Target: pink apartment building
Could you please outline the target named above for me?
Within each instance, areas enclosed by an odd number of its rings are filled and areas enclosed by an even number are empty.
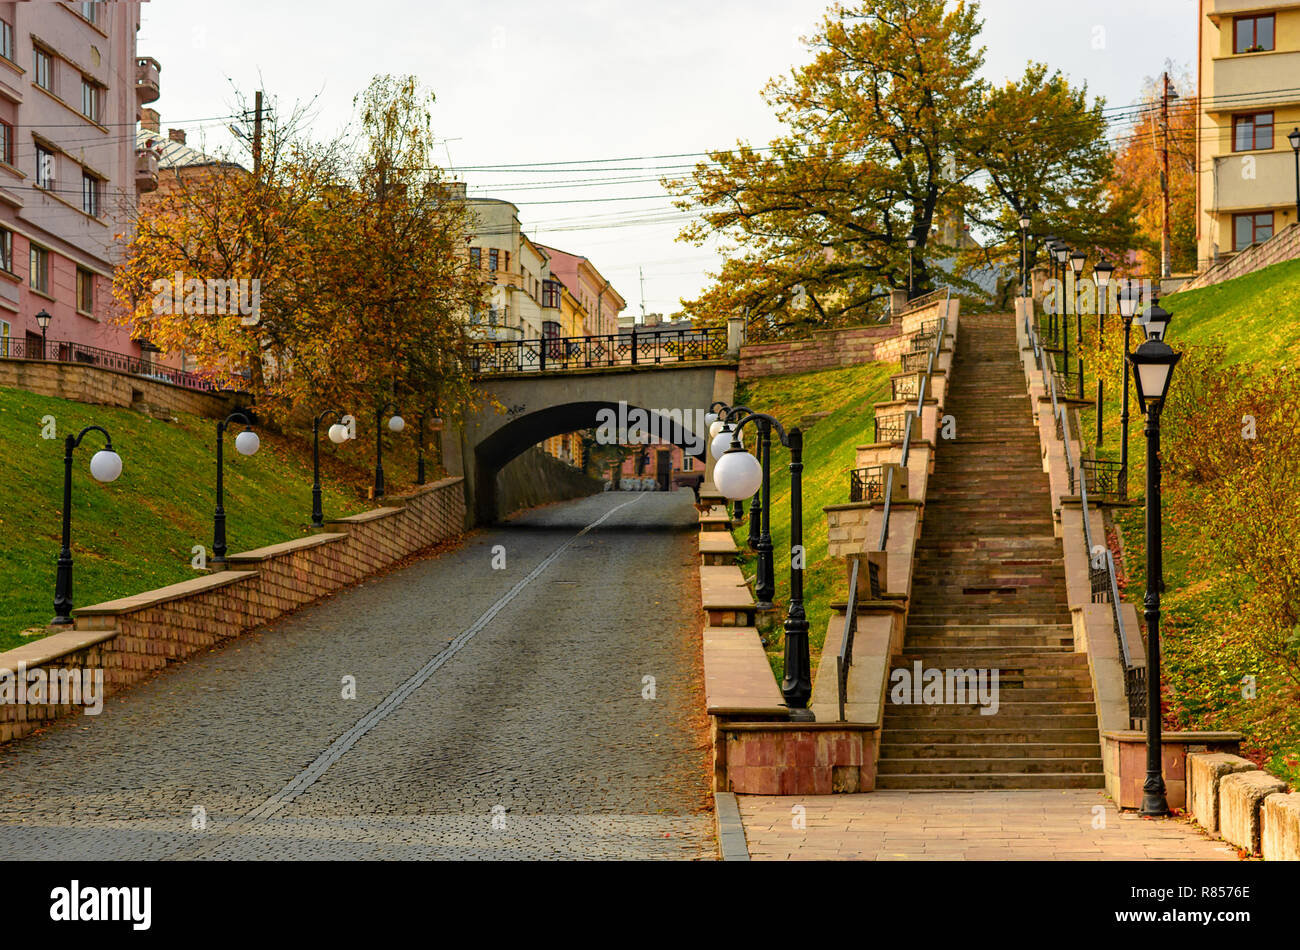
[[[124,231],[140,191],[157,186],[157,156],[137,150],[136,126],[141,106],[159,97],[159,63],[136,53],[141,3],[130,0],[111,2],[0,2],[0,348],[0,355],[18,355],[19,345],[39,356],[42,332],[36,314],[49,313],[49,358],[91,359],[89,346],[129,356],[143,355],[127,330],[108,324],[112,312],[111,283],[119,234]]]
[[[539,245],[550,256],[550,270],[574,295],[585,309],[587,316],[586,335],[613,334],[618,333],[618,315],[626,306],[626,301],[599,272],[588,258],[566,252],[549,246]]]

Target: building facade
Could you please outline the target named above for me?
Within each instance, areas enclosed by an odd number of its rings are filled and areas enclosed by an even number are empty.
[[[1300,123],[1300,3],[1252,0],[1198,0],[1199,14],[1198,42],[1197,217],[1198,270],[1265,239],[1296,221],[1297,192],[1295,154],[1287,137]]]
[[[30,350],[41,352],[43,338],[37,314],[48,314],[49,358],[79,358],[77,347],[95,347],[132,357],[147,354],[125,328],[113,326],[112,275],[116,260],[116,236],[124,231],[136,206],[138,190],[156,185],[156,160],[146,155],[137,162],[136,125],[141,105],[159,98],[159,63],[148,57],[137,57],[136,36],[140,21],[140,2],[0,2],[0,339],[23,341]]]
[[[618,315],[626,306],[626,301],[600,273],[588,258],[547,246],[542,246],[550,258],[551,273],[572,292],[586,313],[585,327],[582,335],[616,334],[618,330]]]

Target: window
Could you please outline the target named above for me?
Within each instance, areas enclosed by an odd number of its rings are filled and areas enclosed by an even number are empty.
[[[81,84],[82,97],[81,110],[84,116],[98,123],[100,111],[99,107],[100,95],[100,89],[96,84],[83,78]]]
[[[30,262],[29,283],[32,288],[46,294],[49,292],[49,252],[44,248],[32,243],[30,251]]]
[[[53,152],[38,143],[36,149],[36,186],[48,189],[53,187],[55,176],[55,158]]]
[[[39,86],[49,91],[53,91],[52,80],[52,62],[51,55],[46,51],[38,47],[34,47],[33,81]]]
[[[93,24],[98,24],[98,2],[79,2],[78,5],[81,15]]]
[[[100,180],[92,174],[82,172],[82,197],[83,203],[82,210],[88,215],[98,218],[100,207]]]
[[[1233,151],[1268,149],[1273,148],[1273,112],[1269,112],[1233,116]]]
[[[687,455],[683,455],[683,471],[690,472],[694,470],[694,464],[695,460],[693,456]]]
[[[0,268],[9,273],[13,274],[13,232],[5,228],[0,227]]]
[[[472,265],[477,269],[481,269],[482,265],[482,255],[481,248],[477,247],[470,247],[470,260]]]
[[[1251,245],[1268,239],[1273,233],[1273,212],[1268,212],[1248,214],[1233,215],[1234,232],[1234,251],[1239,251]]]
[[[12,26],[8,21],[0,20],[0,56],[12,61],[14,56],[13,43],[13,31]]]
[[[499,256],[499,250],[494,248],[489,250],[489,270],[494,272],[498,270]]]
[[[94,274],[78,266],[77,271],[77,285],[76,289],[77,311],[90,314],[94,312]]]
[[[506,272],[510,271],[510,251],[504,251],[503,253],[504,257],[503,268]]]
[[[559,282],[551,280],[547,280],[543,282],[542,302],[542,306],[549,308],[558,308],[560,305],[560,286]]]
[[[1274,50],[1274,14],[1264,14],[1253,16],[1234,17],[1234,53],[1238,54]]]
[[[14,160],[13,147],[13,140],[14,132],[13,127],[10,123],[0,120],[0,160],[12,166]]]

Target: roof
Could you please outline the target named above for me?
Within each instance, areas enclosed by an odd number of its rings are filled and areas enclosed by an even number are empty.
[[[159,163],[161,168],[197,167],[202,166],[226,166],[239,167],[238,163],[209,156],[187,145],[173,140],[157,132],[143,128],[137,130],[136,148],[152,147],[156,149],[161,148]]]
[[[606,283],[606,292],[618,300],[618,305],[614,307],[615,311],[622,310],[626,305],[626,300],[599,271],[587,257],[566,252],[550,246],[538,244],[550,257],[551,271],[570,287],[578,287],[578,273],[580,266],[584,263],[596,274],[599,281]]]

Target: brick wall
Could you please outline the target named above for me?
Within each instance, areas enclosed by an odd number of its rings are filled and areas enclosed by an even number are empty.
[[[743,345],[740,350],[739,378],[743,381],[748,379],[795,374],[862,364],[875,361],[897,361],[903,352],[911,350],[911,337],[924,322],[934,319],[944,312],[944,301],[940,299],[933,303],[899,315],[887,325],[815,331],[805,339]],[[951,307],[949,332],[954,330],[951,320],[956,311],[956,303]]]
[[[462,533],[465,515],[462,478],[449,478],[393,499],[393,505],[329,522],[325,532],[230,556],[228,570],[113,601],[74,610],[75,628],[0,654],[0,670],[16,671],[20,662],[29,670],[103,669],[105,693],[111,695],[178,661],[267,623],[387,567],[402,558]],[[18,738],[74,710],[66,705],[0,704],[0,742]]]
[[[5,359],[0,359],[0,387],[18,388],[38,394],[92,404],[129,408],[139,403],[158,405],[175,412],[182,412],[214,418],[223,418],[234,408],[226,395],[202,392],[113,370],[67,362]]]
[[[1253,272],[1274,264],[1300,257],[1300,223],[1294,223],[1263,242],[1245,249],[1233,256],[1210,267],[1180,287],[1179,292],[1209,286]]]

